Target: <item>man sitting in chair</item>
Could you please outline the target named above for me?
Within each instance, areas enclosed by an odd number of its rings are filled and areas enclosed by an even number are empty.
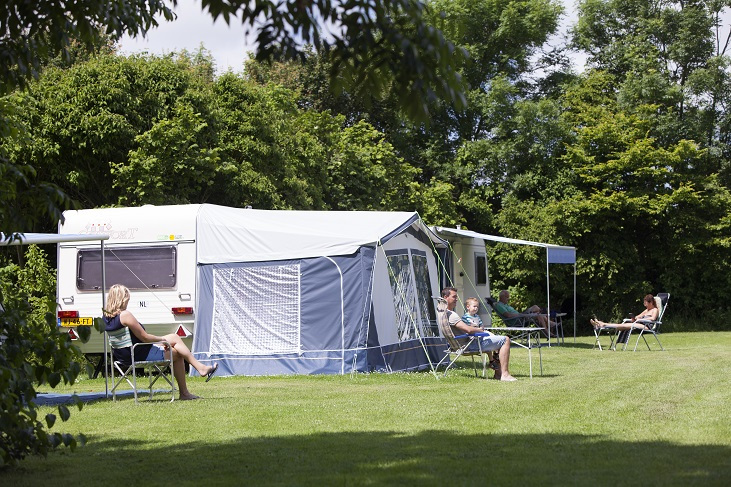
[[[502,290],[499,294],[499,301],[496,303],[495,310],[501,317],[505,318],[506,325],[511,326],[521,326],[521,322],[520,318],[529,318],[534,319],[547,333],[549,321],[546,315],[542,314],[539,305],[534,305],[528,308],[523,313],[519,312],[512,307],[508,303],[511,294],[506,290]],[[556,323],[551,322],[551,326],[555,327]]]
[[[470,347],[474,346],[474,350],[478,350],[478,346],[484,352],[498,351],[500,369],[495,371],[495,379],[503,381],[516,381],[517,379],[510,375],[508,366],[510,353],[510,338],[506,336],[495,335],[485,331],[481,328],[469,325],[463,322],[459,315],[454,311],[458,299],[457,290],[453,287],[446,287],[441,291],[441,295],[445,300],[447,304],[447,319],[451,328],[456,336],[466,334],[484,333],[486,335],[479,337],[480,342],[479,346],[475,341]]]

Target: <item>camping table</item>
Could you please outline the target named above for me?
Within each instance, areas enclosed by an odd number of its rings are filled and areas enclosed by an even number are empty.
[[[556,313],[552,316],[548,314],[544,313],[524,313],[521,315],[529,317],[533,319],[536,317],[541,316],[545,317],[549,322],[552,320],[558,324],[555,328],[556,332],[554,335],[550,335],[550,326],[548,332],[548,347],[551,347],[551,337],[555,338],[556,344],[559,345],[566,342],[563,339],[563,326],[562,321],[563,317],[567,315],[567,313]],[[560,336],[559,333],[559,328],[560,330]]]
[[[537,347],[539,351],[539,362],[541,375],[543,375],[542,368],[542,360],[540,338],[540,334],[543,328],[533,327],[511,327],[483,327],[484,330],[497,334],[505,334],[518,339],[514,340],[511,339],[511,343],[528,350],[529,358],[529,370],[530,378],[532,378],[532,348]],[[526,338],[526,343],[521,343],[519,340]]]

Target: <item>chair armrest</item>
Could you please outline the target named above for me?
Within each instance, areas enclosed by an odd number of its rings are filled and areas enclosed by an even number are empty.
[[[459,339],[470,338],[478,337],[493,336],[489,333],[485,332],[477,332],[473,334],[466,334],[458,335],[454,336],[455,339]]]
[[[171,349],[171,344],[166,340],[160,340],[162,341],[148,342],[142,342],[134,344],[131,348],[131,354],[134,359],[134,354],[135,348],[139,345],[158,345],[162,344],[166,345],[168,351]],[[133,363],[154,362],[158,362],[155,360],[150,361],[146,360],[140,360],[134,361],[133,359]],[[163,361],[167,362],[170,359],[164,359]]]
[[[169,347],[171,346],[169,342],[166,340],[160,340],[162,341],[148,342],[143,342],[137,343],[132,346],[132,350],[133,349],[139,345],[150,345],[161,344],[165,344]]]
[[[639,323],[645,326],[650,329],[655,329],[660,325],[663,323],[660,321],[651,320],[639,319],[641,320],[636,320],[635,324],[636,323]]]

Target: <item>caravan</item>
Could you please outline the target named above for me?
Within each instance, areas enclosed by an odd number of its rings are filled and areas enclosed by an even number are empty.
[[[151,334],[177,333],[185,337],[199,361],[221,363],[221,372],[234,375],[338,373],[424,369],[439,361],[445,346],[437,328],[433,297],[439,292],[437,256],[445,254],[446,242],[433,233],[414,212],[338,212],[251,210],[204,204],[67,211],[59,233],[108,234],[103,274],[101,263],[102,253],[97,242],[60,244],[58,250],[58,282],[59,324],[74,334],[74,326],[85,325],[101,314],[100,297],[104,284],[123,283],[133,292],[129,308]],[[86,354],[102,354],[103,344],[100,334],[92,333],[93,339],[82,347]]]

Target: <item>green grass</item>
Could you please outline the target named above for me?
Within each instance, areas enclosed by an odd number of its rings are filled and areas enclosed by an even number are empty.
[[[109,483],[113,485],[327,485],[475,485],[568,484],[727,485],[731,476],[731,430],[730,411],[731,333],[668,333],[661,337],[668,351],[609,352],[590,349],[593,339],[581,338],[578,343],[543,350],[544,375],[529,380],[526,351],[514,349],[510,368],[520,381],[505,383],[474,378],[468,359],[444,379],[436,380],[430,373],[324,376],[215,378],[209,383],[190,378],[190,390],[206,398],[201,401],[166,403],[163,397],[137,406],[132,399],[92,402],[53,429],[64,432],[85,432],[90,442],[73,453],[63,449],[44,458],[26,458],[19,467],[0,471],[0,483],[10,486],[41,485],[57,479],[70,486]],[[72,388],[78,392],[104,390],[103,380],[83,380]]]

